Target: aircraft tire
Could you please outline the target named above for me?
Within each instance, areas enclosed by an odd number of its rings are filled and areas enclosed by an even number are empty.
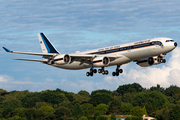
[[[88,72],[87,71],[86,76],[89,76],[91,74]]]
[[[119,73],[123,73],[123,69],[121,69],[120,68]]]
[[[116,72],[112,72],[112,76],[115,76],[116,74]]]

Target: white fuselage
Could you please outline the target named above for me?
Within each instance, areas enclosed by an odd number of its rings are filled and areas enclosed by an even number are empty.
[[[125,44],[123,44],[112,46],[97,49],[81,52],[76,53],[78,54],[87,55],[91,54],[96,55],[108,56],[111,55],[117,57],[119,57],[118,58],[109,63],[106,67],[116,65],[120,65],[128,63],[132,61],[134,61],[142,59],[151,57],[158,56],[161,54],[165,54],[173,50],[176,46],[174,46],[174,42],[167,42],[167,40],[173,40],[170,38],[160,37],[162,38],[156,38],[139,41]],[[52,66],[65,69],[75,70],[88,68],[92,67],[90,65],[86,63],[80,64],[80,62],[76,61],[73,62],[69,64],[60,65],[54,64],[52,64]],[[93,64],[93,67],[100,67],[99,65]],[[74,54],[76,54],[75,52]]]

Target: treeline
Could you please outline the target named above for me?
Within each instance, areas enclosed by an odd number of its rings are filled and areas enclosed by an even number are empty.
[[[144,114],[149,116],[154,117],[158,120],[176,120],[180,119],[180,88],[176,86],[172,85],[166,89],[159,86],[161,85],[154,86],[149,89],[143,88],[139,83],[133,83],[119,86],[116,91],[102,90],[96,90],[91,92],[91,94],[84,90],[79,91],[77,94],[71,92],[67,92],[57,88],[56,90],[48,90],[39,92],[19,91],[13,91],[7,92],[6,90],[0,89],[0,119],[3,120],[108,120],[104,115],[111,115],[111,120],[115,120],[115,115],[130,115],[133,117],[127,117],[126,120],[136,120],[141,119]]]

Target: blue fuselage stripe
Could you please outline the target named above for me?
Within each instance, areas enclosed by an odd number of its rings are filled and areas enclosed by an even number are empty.
[[[117,52],[123,51],[136,49],[139,48],[147,47],[155,45],[155,43],[154,45],[151,41],[150,43],[147,43],[135,45],[123,47],[114,49],[106,50],[97,52],[89,53],[90,54],[107,54]]]

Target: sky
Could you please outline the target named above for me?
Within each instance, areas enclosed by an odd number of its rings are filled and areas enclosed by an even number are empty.
[[[0,46],[14,51],[37,52],[42,52],[37,35],[38,33],[43,32],[58,50],[60,52],[66,54],[73,53],[77,51],[84,51],[112,45],[120,44],[157,37],[168,37],[174,39],[180,46],[180,1],[174,0],[153,0],[149,1],[139,0],[105,0],[101,1],[93,0],[50,0],[36,0],[32,1],[16,0],[0,0]],[[146,88],[160,84],[160,86],[166,88],[172,85],[180,86],[180,47],[178,47],[166,56],[167,63],[144,68],[140,67],[133,62],[120,67],[125,71],[119,76],[114,78],[111,74],[116,68],[116,66],[106,68],[111,73],[108,75],[96,74],[92,77],[87,77],[86,73],[90,69],[78,70],[66,70],[57,68],[36,62],[18,61],[12,59],[17,58],[42,59],[41,57],[7,53],[2,49],[0,49],[0,89],[4,89],[8,91],[16,90],[20,91],[27,90],[31,91],[54,90],[57,88],[61,89],[65,91],[77,93],[81,90],[85,90],[89,92],[100,89],[115,90],[121,85],[127,84],[138,83]]]

